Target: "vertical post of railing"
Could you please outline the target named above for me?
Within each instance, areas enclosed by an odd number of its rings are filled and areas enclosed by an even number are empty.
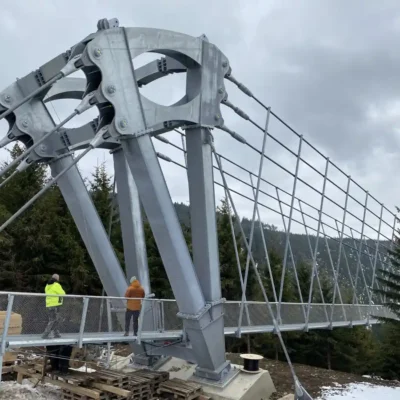
[[[148,299],[144,298],[143,300],[142,298],[141,304],[142,304],[139,318],[138,325],[137,340],[137,344],[141,344],[142,329],[143,329],[144,316],[146,312],[147,305]]]
[[[107,342],[107,353],[106,364],[106,368],[108,369],[110,368],[111,354],[111,342]]]
[[[113,329],[112,324],[112,319],[111,308],[110,299],[106,299],[106,303],[107,321],[107,328],[109,333],[112,333]],[[107,354],[106,365],[107,369],[110,368],[111,352],[111,342],[107,342]]]
[[[161,332],[161,302],[162,301],[158,300],[156,302],[156,320],[157,324],[155,325],[158,332]]]
[[[292,194],[289,213],[288,223],[286,231],[286,239],[284,252],[283,263],[281,278],[279,295],[277,315],[278,323],[282,324],[281,313],[281,305],[283,293],[286,270],[287,259],[290,241],[290,234],[293,215],[294,202],[295,198],[298,175],[301,156],[303,137],[304,136],[300,135],[299,142],[295,171],[293,183]],[[301,290],[299,286],[299,291],[302,304],[303,303],[302,299]],[[292,257],[292,263],[295,270],[294,260]],[[280,206],[282,205],[278,199]],[[282,215],[283,221],[284,219],[283,213]],[[296,271],[295,273],[297,278]]]
[[[361,230],[360,237],[360,245],[358,251],[357,260],[357,264],[355,282],[355,290],[353,296],[352,306],[351,321],[351,327],[353,324],[354,306],[355,300],[357,296],[357,288],[359,271],[361,263],[361,254],[363,243],[364,232],[365,226],[366,213],[368,204],[369,193],[367,190],[366,195],[364,208],[363,217]]]
[[[113,332],[112,320],[112,316],[111,309],[110,299],[106,299],[107,317],[107,321],[108,329],[109,333]]]
[[[377,238],[374,259],[373,268],[373,272],[371,286],[371,294],[369,300],[369,308],[367,320],[367,324],[370,325],[370,319],[372,303],[372,298],[374,287],[376,272],[376,268],[378,255],[380,238],[381,229],[384,206],[382,202],[381,207],[380,217],[379,221]]]
[[[88,309],[89,299],[88,297],[84,297],[83,300],[83,307],[81,321],[79,333],[78,346],[80,348],[84,347],[83,346],[83,338],[86,321],[87,313]]]
[[[161,324],[160,331],[163,332],[165,331],[165,317],[164,302],[162,301],[160,301],[160,309],[161,317],[160,322]]]
[[[319,215],[317,230],[316,240],[314,252],[313,257],[313,262],[312,273],[310,281],[310,286],[308,304],[307,314],[306,319],[305,328],[306,332],[308,330],[308,326],[310,314],[310,310],[312,299],[314,280],[314,276],[317,271],[317,264],[318,246],[320,230],[321,230],[322,216],[324,202],[326,186],[328,171],[330,161],[328,157],[326,161],[325,171],[321,196],[321,200],[320,204]]]
[[[5,353],[6,347],[6,341],[8,333],[11,317],[14,300],[14,295],[9,294],[8,297],[8,302],[5,320],[4,319],[3,330],[1,339],[0,356],[0,383],[2,379],[2,371],[3,357]]]
[[[336,268],[336,272],[337,280],[339,280],[339,275],[341,256],[343,244],[344,232],[345,225],[347,213],[347,210],[349,194],[351,179],[350,174],[348,177],[348,181],[346,191],[344,209],[343,214],[342,225],[342,229],[341,229],[339,242],[338,257]],[[334,289],[334,291],[332,301],[332,307],[330,321],[330,327],[332,328],[334,310],[336,297],[336,291],[337,287],[335,284]]]

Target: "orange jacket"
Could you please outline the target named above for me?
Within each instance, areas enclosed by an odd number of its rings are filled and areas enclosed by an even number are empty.
[[[144,298],[145,297],[145,293],[143,288],[138,280],[134,280],[128,288],[125,294],[126,299],[127,298],[134,298],[132,299],[127,301],[127,309],[133,311],[139,311],[141,308],[141,302],[140,298]]]

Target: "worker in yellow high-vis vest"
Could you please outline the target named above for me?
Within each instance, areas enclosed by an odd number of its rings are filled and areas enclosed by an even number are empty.
[[[48,315],[48,323],[45,331],[42,336],[43,339],[47,339],[52,331],[54,334],[54,338],[60,338],[61,336],[59,330],[59,314],[60,307],[63,303],[63,297],[57,297],[56,295],[62,296],[66,294],[64,290],[59,282],[60,278],[58,274],[54,274],[46,285],[45,289],[46,297],[46,308]]]

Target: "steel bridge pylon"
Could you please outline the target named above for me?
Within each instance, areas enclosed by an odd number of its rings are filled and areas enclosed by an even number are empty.
[[[268,329],[278,335],[285,350],[280,332],[285,325],[284,285],[291,271],[297,291],[296,329],[306,331],[316,326],[328,328],[372,323],[375,302],[384,303],[384,298],[373,295],[373,289],[378,288],[377,269],[391,269],[388,251],[392,248],[396,216],[347,175],[261,101],[244,85],[233,77],[228,58],[204,36],[196,37],[164,30],[145,28],[122,28],[116,19],[99,21],[98,30],[23,78],[16,81],[0,93],[0,118],[7,118],[10,128],[0,147],[20,139],[27,147],[27,151],[0,172],[0,189],[15,175],[37,162],[49,163],[53,179],[19,211],[0,226],[0,233],[54,183],[58,185],[114,308],[123,308],[127,281],[76,165],[90,151],[97,148],[110,150],[113,158],[127,275],[137,275],[150,296],[151,290],[143,228],[142,208],[150,224],[177,303],[178,315],[183,324],[181,343],[159,348],[154,354],[178,357],[197,363],[197,378],[222,382],[232,375],[231,367],[225,356],[226,317],[222,298],[215,208],[218,189],[231,210],[230,223],[235,249],[240,247],[236,240],[238,232],[247,258],[243,267],[236,250],[237,269],[242,289],[242,300],[237,308],[238,321],[228,333],[239,337],[251,327],[252,311],[246,295],[250,266],[259,282],[270,320]],[[161,166],[161,162],[173,163],[187,169],[193,260],[190,255]],[[172,106],[161,106],[143,96],[138,88],[172,73],[186,73],[185,95]],[[261,219],[264,210],[279,215],[284,231],[283,258],[280,281],[275,284],[269,256],[268,230]],[[213,128],[225,132],[245,149],[257,153],[257,163],[248,170],[217,150],[212,133]],[[305,292],[299,280],[298,267],[291,240],[296,224],[304,228],[310,253],[310,283]],[[228,100],[226,80],[257,103],[266,114],[265,122],[258,123],[248,114]],[[242,136],[227,126],[224,120],[221,105],[262,133],[262,144],[253,145],[251,135]],[[185,156],[184,166],[156,150],[152,137],[164,145],[177,147],[162,134],[176,130],[186,147],[178,148]],[[72,114],[58,124],[53,121],[45,103],[61,99],[78,99],[82,101]],[[293,180],[288,189],[264,178],[267,163],[278,167]],[[323,245],[327,254],[325,269],[333,289],[332,300],[325,301],[320,278],[321,263],[319,253]],[[77,128],[64,128],[66,122],[93,107],[97,107],[99,118]],[[238,197],[252,203],[251,223],[247,233],[242,225],[237,206]],[[253,252],[256,231],[261,235],[266,270],[260,273]],[[160,53],[165,56],[134,70],[132,60],[146,52]],[[275,157],[272,142],[296,160],[291,167],[284,166]],[[305,165],[319,175],[322,189],[317,189],[301,175]],[[270,132],[283,133],[283,128],[297,140],[294,150]],[[305,159],[304,152],[311,150],[323,159],[317,168]],[[331,184],[345,197],[341,202],[329,195]],[[143,319],[143,327],[147,332],[155,330],[154,319]],[[270,279],[272,295],[269,300],[261,274]],[[361,202],[351,193],[351,186],[363,191],[364,198]],[[301,186],[308,186],[317,200],[313,205]],[[351,292],[351,300],[344,299],[343,280]],[[348,205],[352,200],[361,207],[361,216]],[[338,184],[332,175],[333,168],[345,181]],[[68,76],[79,70],[84,73],[85,79]],[[231,171],[233,167],[240,170],[240,178]],[[12,174],[4,175],[19,162]],[[368,221],[369,213],[377,219],[373,222]],[[73,151],[84,151],[74,159]],[[321,308],[315,306],[316,298],[322,303]],[[232,179],[241,186],[233,188]],[[333,252],[332,243],[338,244]]]

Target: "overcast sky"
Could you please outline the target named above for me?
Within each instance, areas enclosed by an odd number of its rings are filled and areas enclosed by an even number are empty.
[[[400,56],[398,50],[400,39],[400,5],[398,1],[324,1],[190,0],[179,0],[57,1],[31,1],[1,0],[0,31],[2,58],[0,69],[0,87],[4,88],[17,78],[25,75],[95,30],[98,19],[118,17],[121,25],[129,27],[152,27],[173,30],[196,36],[204,34],[223,51],[230,61],[234,76],[249,87],[254,94],[359,183],[391,209],[400,204],[400,186],[397,181],[400,164],[399,154],[400,100]],[[216,130],[214,134],[217,150],[254,172],[258,170],[259,159],[252,152],[233,140],[226,133]],[[141,90],[143,94],[164,104],[170,104],[179,99],[184,92],[184,76],[172,76],[163,83],[155,83]],[[174,200],[188,202],[184,171],[161,161]],[[248,113],[261,125],[265,124],[266,111],[227,83],[229,99]],[[257,146],[261,146],[262,134],[223,107],[226,124]],[[293,180],[269,163],[265,163],[262,177],[291,192]],[[105,161],[112,174],[112,160],[107,152],[97,151],[80,163],[80,170],[88,177],[94,165]],[[269,140],[266,153],[294,171],[295,159],[286,151]],[[298,138],[272,120],[268,131],[297,152]],[[300,176],[316,188],[322,189],[322,177],[301,165]],[[312,204],[319,206],[321,198],[299,182],[297,194]],[[304,145],[304,158],[321,170],[325,168],[324,160]],[[280,216],[262,209],[262,220],[282,227]],[[74,103],[54,103],[58,119],[67,115]],[[236,196],[240,213],[248,217],[252,214],[252,204]],[[180,153],[157,143],[157,149],[183,163]],[[342,188],[346,188],[346,179],[331,167],[330,175]],[[344,201],[344,194],[328,185],[327,192],[342,205]],[[231,187],[249,196],[253,192],[243,184],[230,180]],[[325,201],[325,210],[341,220],[341,211]],[[247,174],[226,164],[226,169],[248,181]],[[365,194],[355,188],[352,193],[361,202],[365,202]],[[259,199],[277,210],[278,205],[263,195]],[[356,215],[362,216],[362,208],[349,204]],[[178,134],[169,134],[168,138],[180,144]],[[264,183],[262,189],[268,193],[276,193]],[[373,211],[379,213],[379,206],[370,201]],[[92,115],[82,117],[79,123],[91,119]],[[377,220],[370,217],[370,224],[377,227]],[[134,60],[136,67],[147,60]],[[0,150],[0,157],[6,158],[6,150]],[[6,128],[3,123],[0,127],[6,134]],[[218,199],[223,193],[217,189]]]

